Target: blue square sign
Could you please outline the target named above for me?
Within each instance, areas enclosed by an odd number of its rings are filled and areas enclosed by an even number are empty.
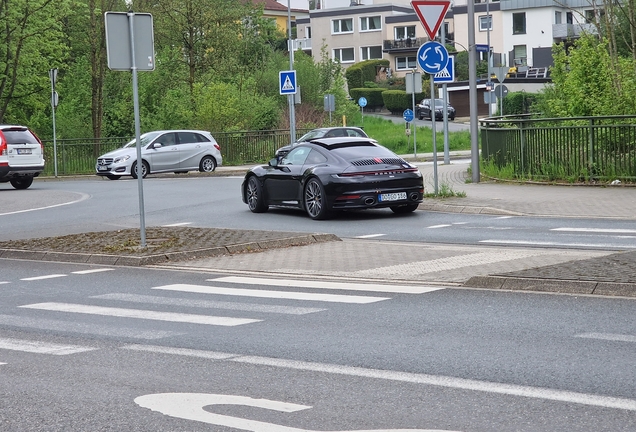
[[[434,75],[433,79],[435,83],[445,83],[454,82],[455,80],[454,57],[450,56],[446,66],[444,69]]]
[[[296,94],[297,90],[296,89],[296,73],[295,69],[290,71],[279,71],[279,87],[281,95]]]

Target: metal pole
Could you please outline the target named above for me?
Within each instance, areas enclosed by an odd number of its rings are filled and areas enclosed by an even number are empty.
[[[416,127],[417,129],[415,118],[415,88],[416,90],[415,83],[415,74],[416,70],[414,69],[412,72],[412,108],[414,117],[413,120],[413,130],[414,152],[414,158],[417,158],[417,154],[416,133]]]
[[[435,106],[435,92],[434,75],[430,73],[430,90],[431,94],[430,99],[430,108],[432,127],[432,136],[433,156],[434,178],[434,194],[437,195],[438,193],[438,184],[437,161],[436,131],[436,124],[435,117],[436,119]]]
[[[448,101],[447,92],[447,84],[444,82],[442,85],[443,111],[443,115],[444,149],[444,165],[450,164],[449,147],[448,119],[447,106]],[[442,45],[446,45],[446,40],[445,25],[442,23],[441,34]]]
[[[145,216],[144,207],[142,165],[143,163],[141,155],[140,125],[139,104],[138,92],[137,69],[135,61],[134,24],[134,12],[127,12],[129,22],[130,34],[130,39],[132,62],[131,70],[132,70],[133,92],[135,127],[135,133],[137,157],[137,168],[138,186],[140,217],[140,231],[141,235],[140,244],[141,248],[146,248]]]
[[[478,127],[477,87],[476,78],[476,58],[475,35],[475,13],[474,0],[468,0],[467,10],[468,26],[469,70],[469,93],[470,115],[471,154],[472,178],[472,183],[478,183],[480,179],[479,158]]]
[[[490,44],[490,30],[492,22],[492,19],[490,15],[489,6],[489,0],[486,0],[487,24],[487,37],[488,53],[487,62],[488,60],[487,67],[487,82],[491,83],[492,54]],[[492,105],[490,97],[491,93],[489,93],[488,103],[488,107],[489,117],[493,116],[492,115]]]
[[[55,117],[56,101],[56,96],[55,85],[57,74],[57,68],[55,68],[50,70],[51,85],[52,91],[51,95],[52,115],[53,140],[54,150],[54,175],[57,179],[58,175],[57,149],[56,136],[56,121]]]
[[[295,95],[291,93],[288,97],[289,110],[290,122],[290,134],[292,142],[296,141],[295,114]],[[288,0],[288,29],[289,51],[289,66],[290,70],[294,70],[294,51],[292,37],[291,17],[291,13],[290,0]]]

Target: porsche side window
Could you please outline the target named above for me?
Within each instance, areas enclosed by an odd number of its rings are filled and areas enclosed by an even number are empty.
[[[318,152],[314,150],[311,150],[305,161],[305,165],[315,165],[323,163],[327,162],[327,158]]]
[[[303,165],[311,149],[304,147],[297,147],[289,152],[281,161],[281,165]]]

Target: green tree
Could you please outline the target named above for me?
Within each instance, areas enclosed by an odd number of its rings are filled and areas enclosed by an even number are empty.
[[[67,51],[63,29],[63,22],[70,10],[71,0],[0,0],[0,21],[2,28],[0,35],[0,122],[30,123],[31,117],[37,117],[42,121],[42,115],[50,106],[50,90],[49,69],[63,66],[66,59]]]

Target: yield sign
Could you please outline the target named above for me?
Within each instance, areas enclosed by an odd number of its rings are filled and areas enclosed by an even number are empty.
[[[448,0],[412,0],[411,5],[418,16],[428,35],[430,40],[434,40],[444,19],[451,2]]]

